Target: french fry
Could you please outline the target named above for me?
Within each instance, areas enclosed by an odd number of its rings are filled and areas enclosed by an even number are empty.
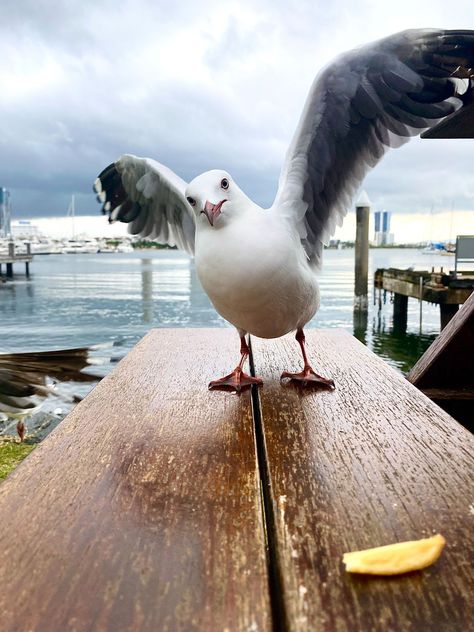
[[[360,551],[349,552],[343,555],[343,562],[346,566],[346,572],[382,575],[394,575],[422,569],[431,565],[439,558],[446,541],[442,535],[438,534],[432,537],[413,541],[402,542]]]

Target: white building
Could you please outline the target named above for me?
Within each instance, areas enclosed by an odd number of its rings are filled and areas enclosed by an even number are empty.
[[[41,234],[37,225],[33,224],[30,220],[17,220],[11,222],[11,235],[13,239],[35,240],[39,238]]]

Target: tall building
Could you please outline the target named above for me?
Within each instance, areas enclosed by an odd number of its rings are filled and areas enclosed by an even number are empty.
[[[374,213],[374,242],[376,246],[387,245],[393,244],[394,240],[393,235],[390,231],[391,216],[391,212],[385,211],[379,211]]]
[[[6,237],[10,236],[11,232],[11,199],[10,192],[6,188],[0,187],[0,237]]]
[[[381,215],[382,215],[380,211],[374,213],[375,233],[375,238],[373,239],[377,240],[376,239],[377,234],[381,232]]]

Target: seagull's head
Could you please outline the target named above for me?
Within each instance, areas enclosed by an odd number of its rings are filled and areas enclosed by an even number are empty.
[[[209,226],[214,227],[217,219],[217,226],[223,223],[233,215],[239,212],[239,208],[248,199],[236,184],[227,172],[220,170],[211,170],[200,175],[193,179],[186,188],[186,200],[193,210],[196,216],[197,221],[205,222]]]

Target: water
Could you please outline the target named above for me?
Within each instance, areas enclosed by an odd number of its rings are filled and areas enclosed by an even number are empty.
[[[29,280],[19,273],[12,282],[0,285],[0,350],[4,352],[46,350],[111,342],[128,350],[152,327],[222,327],[229,326],[215,311],[200,286],[192,259],[179,251],[165,250],[118,254],[36,256],[31,267],[32,273]],[[439,330],[439,308],[423,303],[423,335],[419,336],[419,302],[413,299],[409,300],[407,335],[393,332],[392,309],[389,295],[381,312],[373,304],[373,290],[371,283],[375,269],[379,267],[430,269],[432,265],[449,267],[452,263],[451,258],[434,255],[427,256],[414,249],[378,249],[370,251],[369,278],[369,313],[366,327],[356,327],[356,335],[392,365],[402,371],[408,370]],[[326,250],[323,269],[319,278],[321,293],[321,308],[309,326],[342,328],[354,334],[353,304],[354,250]]]
[[[224,327],[229,326],[214,310],[197,279],[192,259],[179,251],[163,250],[117,254],[36,256],[32,264],[30,280],[23,277],[21,264],[16,266],[18,274],[13,281],[0,285],[0,350],[4,352],[35,351],[94,345],[108,343],[111,349],[94,351],[97,361],[106,358],[106,364],[95,368],[96,375],[104,375],[113,365],[110,360],[119,359],[152,327]],[[394,330],[392,319],[392,306],[388,295],[381,311],[373,303],[372,273],[379,267],[430,269],[432,265],[449,267],[454,264],[451,258],[434,255],[427,256],[414,249],[378,249],[370,251],[369,280],[369,312],[366,321],[353,323],[354,250],[326,250],[320,281],[322,307],[309,326],[342,328],[354,334],[399,371],[407,372],[439,332],[439,308],[423,303],[423,334],[419,334],[419,302],[413,299],[409,300],[407,332],[403,334]],[[85,394],[91,385],[82,384],[69,386],[76,393]],[[53,397],[49,404],[50,411],[59,404]],[[236,338],[236,358],[238,354],[238,342]],[[68,408],[58,402],[63,411]]]

